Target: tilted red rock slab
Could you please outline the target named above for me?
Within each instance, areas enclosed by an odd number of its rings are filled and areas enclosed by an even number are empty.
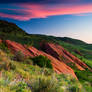
[[[62,62],[61,62],[55,58],[50,55],[49,55],[46,53],[42,51],[35,49],[37,48],[31,47],[29,49],[25,47],[27,46],[24,46],[16,42],[11,41],[9,40],[4,41],[6,42],[6,44],[10,50],[14,53],[18,51],[21,51],[25,56],[29,56],[33,57],[41,55],[48,57],[48,59],[52,60],[51,61],[51,65],[52,63],[53,68],[58,74],[62,73],[65,74],[69,74],[76,78],[77,80],[77,78],[73,70],[68,66]]]
[[[76,78],[77,78],[74,72],[70,67],[66,65],[66,63],[73,62],[75,63],[78,68],[78,69],[83,70],[85,69],[83,68],[88,68],[88,66],[80,60],[71,54],[62,47],[59,45],[50,43],[46,43],[48,44],[44,46],[45,52],[44,52],[40,50],[35,49],[37,48],[31,47],[27,48],[26,45],[24,46],[16,42],[8,40],[4,41],[6,42],[6,44],[10,50],[14,53],[18,52],[16,51],[21,51],[25,56],[29,56],[33,57],[41,55],[48,57],[48,59],[50,59],[54,70],[59,74],[61,73],[66,74],[70,74],[74,76]],[[66,58],[66,62],[63,62],[60,57],[60,56],[64,56],[62,57]]]
[[[67,64],[68,63],[72,62],[75,63],[75,64],[79,70],[85,70],[83,69],[87,68],[91,70],[88,66],[79,59],[67,51],[61,46],[57,44],[49,43],[43,43],[45,44],[41,43],[41,48],[47,53],[58,59],[60,61],[62,61],[62,58],[61,60],[62,57],[66,59],[64,60],[63,61],[63,62]]]
[[[15,54],[16,52],[21,51],[21,54],[22,52],[25,56],[29,56],[33,57],[33,55],[22,45],[16,42],[8,40],[4,41],[6,42],[6,44],[11,51],[11,52]]]
[[[50,55],[49,55],[46,53],[42,51],[35,49],[37,48],[31,47],[29,49],[33,54],[34,52],[34,56],[38,56],[41,55],[45,56],[49,59],[50,59],[54,70],[59,74],[61,73],[65,74],[69,74],[73,76],[77,79],[77,78],[73,70],[68,66],[62,62],[61,62],[55,58]]]

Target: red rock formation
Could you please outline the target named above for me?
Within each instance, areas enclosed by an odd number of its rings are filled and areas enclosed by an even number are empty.
[[[22,45],[16,42],[8,40],[4,41],[6,42],[6,44],[12,53],[14,53],[14,54],[19,51],[25,55],[25,56],[29,56],[33,57],[32,53],[31,53]]]
[[[42,51],[35,49],[37,48],[31,47],[28,49],[35,55],[33,56],[37,56],[41,55],[45,56],[50,60],[51,60],[52,65],[54,70],[59,74],[61,73],[66,74],[68,74],[73,75],[77,80],[77,78],[74,72],[70,67],[65,64],[66,63],[61,62],[55,58],[48,54]]]
[[[50,43],[43,43],[45,44],[41,44],[41,48],[47,53],[58,59],[60,61],[62,61],[67,64],[72,62],[73,63],[76,65],[79,70],[84,70],[85,68],[89,68],[90,69],[88,66],[79,59],[67,51],[61,46],[56,44]]]
[[[50,59],[54,70],[59,74],[61,73],[65,74],[69,74],[73,75],[77,80],[77,78],[73,70],[68,65],[67,67],[67,63],[73,62],[74,63],[75,63],[78,68],[78,69],[83,70],[85,69],[83,68],[88,68],[88,66],[80,60],[71,54],[62,47],[56,44],[49,43],[42,45],[41,46],[45,52],[41,51],[42,50],[37,50],[37,49],[33,47],[29,47],[29,49],[25,44],[24,46],[16,42],[10,41],[11,40],[7,40],[5,41],[7,46],[11,51],[11,52],[15,54],[16,52],[21,51],[25,56],[29,56],[33,57],[41,55],[45,56],[49,59]],[[63,57],[65,59],[64,62],[61,58]]]
[[[25,56],[29,56],[33,57],[41,55],[48,57],[48,59],[50,59],[54,70],[59,74],[61,73],[65,74],[69,74],[73,76],[77,79],[77,78],[73,70],[68,66],[62,62],[61,62],[57,59],[50,55],[42,51],[35,49],[37,48],[31,47],[28,49],[27,50],[26,46],[24,46],[18,43],[8,40],[4,41],[6,42],[6,44],[10,50],[14,53],[18,51],[21,51]]]

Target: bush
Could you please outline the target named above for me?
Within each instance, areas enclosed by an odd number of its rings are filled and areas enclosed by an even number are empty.
[[[11,61],[9,65],[11,70],[15,70],[16,69],[16,65],[14,65]]]
[[[43,69],[42,67],[41,70],[40,70],[42,74],[47,75],[45,76],[49,76],[53,74],[54,72],[54,70],[46,68]]]
[[[60,86],[58,85],[58,81],[54,78],[50,77],[40,76],[39,77],[35,77],[32,79],[31,80],[30,86],[32,87],[32,92],[62,92],[60,90]]]
[[[11,69],[11,70],[15,70],[16,68],[16,66],[11,62],[2,62],[0,65],[0,70],[7,70],[7,71]]]
[[[39,56],[35,56],[37,57],[32,58],[34,64],[39,66],[42,67],[51,68],[52,69],[51,61],[46,57],[41,55]]]
[[[6,62],[2,62],[0,65],[0,71],[4,69],[5,70],[10,70],[10,66],[8,65],[11,63]]]
[[[7,54],[6,54],[2,51],[0,49],[0,68],[1,72],[3,70],[10,70],[10,69],[14,70],[16,67],[13,63],[8,57]]]
[[[23,53],[19,51],[15,53],[14,60],[23,62],[25,59],[25,57]]]
[[[24,64],[28,64],[33,65],[33,63],[32,59],[28,58],[26,58],[24,62]]]

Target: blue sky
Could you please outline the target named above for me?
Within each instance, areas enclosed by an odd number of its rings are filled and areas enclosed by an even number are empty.
[[[41,1],[43,0],[34,1],[36,0],[29,2],[31,1],[26,1],[28,2],[24,1],[26,0],[18,2],[18,0],[16,0],[14,1],[9,3],[5,2],[1,2],[0,5],[0,19],[5,20],[16,23],[16,24],[27,32],[31,34],[44,34],[57,36],[62,37],[69,37],[79,39],[89,43],[92,43],[92,1],[90,0],[64,0],[66,1],[60,0],[47,0]]]

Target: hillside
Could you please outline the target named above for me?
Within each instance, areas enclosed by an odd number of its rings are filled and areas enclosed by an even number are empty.
[[[80,90],[80,92],[85,90],[80,83],[71,76],[70,75],[56,74],[53,70],[46,68],[41,68],[38,66],[33,66],[32,63],[31,58],[29,61],[31,62],[29,66],[28,60],[22,61],[23,62],[15,61],[11,60],[4,52],[0,50],[0,59],[3,59],[0,62],[0,66],[2,66],[2,68],[0,68],[1,71],[2,69],[2,72],[0,72],[0,92],[62,92],[67,91],[71,92],[73,90],[75,92],[76,90]],[[71,87],[70,85],[71,83]]]
[[[14,36],[21,34],[19,35],[24,35],[28,34],[16,25],[17,24],[11,23],[6,21],[0,20],[0,33],[2,34],[7,33],[5,34],[9,34],[16,35]],[[13,32],[13,30],[14,30],[14,31]]]
[[[18,42],[22,44],[29,44],[34,46],[39,49],[40,49],[39,43],[42,41],[57,43],[62,46],[69,51],[69,52],[75,54],[73,55],[78,54],[80,53],[83,57],[87,59],[92,60],[92,44],[88,44],[84,42],[79,40],[66,37],[58,37],[43,35],[37,35],[29,34],[24,31],[17,26],[16,24],[10,23],[6,21],[1,21],[0,19],[0,38],[5,39],[3,40],[8,40],[6,39]]]
[[[87,92],[91,92],[92,91],[91,87],[92,79],[91,80],[92,74],[92,53],[91,44],[88,44],[82,41],[70,38],[64,37],[65,38],[59,37],[50,36],[42,35],[37,35],[29,34],[24,31],[17,26],[16,24],[10,23],[6,21],[0,21],[0,58],[0,63],[1,69],[0,67],[1,72],[0,73],[1,78],[0,81],[1,85],[1,89],[8,90],[11,92],[54,92],[63,92],[67,91],[72,92],[80,92],[84,91],[86,92],[86,90],[89,89]],[[48,89],[48,86],[51,84],[45,85],[47,88],[45,91],[42,91],[38,85],[35,85],[35,82],[39,82],[43,80],[44,80],[44,85],[45,84],[47,80],[49,84],[51,80],[51,78],[54,76],[56,84],[53,84],[50,86],[55,85],[55,87],[54,89],[50,89],[53,87],[51,87]],[[9,73],[10,80],[8,80],[9,84],[10,85],[7,85],[5,76],[8,76]],[[61,83],[58,81],[60,80],[65,83],[61,85]],[[70,81],[71,85],[71,86],[67,88],[67,84],[68,86]],[[2,82],[3,80],[6,85],[6,87]],[[15,90],[16,88],[17,87],[18,87],[19,91]],[[65,89],[62,88],[63,86],[64,84],[65,85]],[[37,89],[33,86],[37,86],[38,88]],[[13,74],[15,71],[15,76],[13,76]],[[40,85],[41,86],[44,88],[43,84]],[[35,80],[37,79],[39,80],[39,79],[40,77],[40,81]],[[20,85],[21,85],[21,88],[17,86]],[[6,88],[4,89],[3,87],[5,86]],[[60,85],[56,85],[59,83]],[[22,91],[19,90],[23,89]],[[18,76],[19,80],[17,78]],[[33,79],[30,78],[33,77]],[[64,78],[63,79],[63,80],[60,79]],[[23,82],[21,81],[22,79],[23,81]],[[67,80],[67,82],[64,81]],[[13,85],[10,84],[14,83],[13,84]],[[85,76],[82,75],[84,74]],[[33,83],[34,85],[31,84]],[[29,88],[32,87],[31,89]],[[12,88],[12,91],[9,90],[11,90]],[[38,78],[37,76],[38,74]],[[87,82],[87,86],[86,84]],[[83,87],[84,85],[84,89]]]

